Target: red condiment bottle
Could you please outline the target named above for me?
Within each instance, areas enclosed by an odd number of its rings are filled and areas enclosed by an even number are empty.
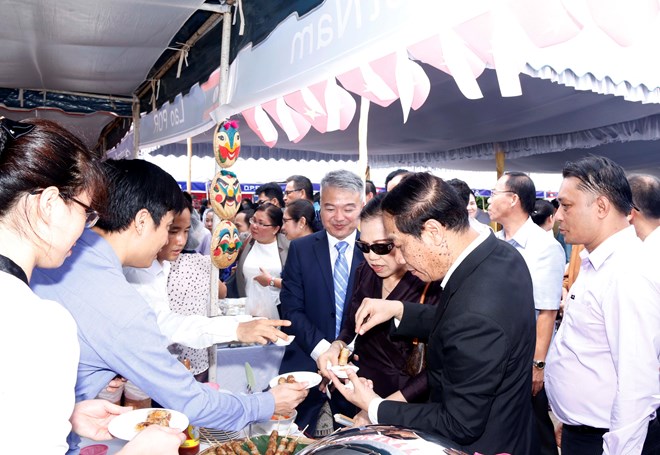
[[[186,440],[182,444],[178,450],[179,455],[195,455],[199,453],[200,447],[199,431],[197,427],[189,425],[187,429],[183,432],[186,436]]]

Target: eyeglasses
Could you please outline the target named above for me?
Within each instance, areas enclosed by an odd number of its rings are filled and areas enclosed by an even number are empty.
[[[252,218],[249,220],[250,225],[261,227],[275,227],[275,225],[271,224],[264,224],[261,222]]]
[[[382,243],[376,243],[370,244],[357,240],[356,239],[355,244],[359,250],[366,254],[367,254],[371,251],[378,255],[387,255],[393,250],[394,246],[394,242]]]
[[[100,217],[99,213],[94,209],[71,196],[59,192],[59,196],[64,200],[68,200],[73,202],[79,205],[84,208],[86,217],[85,224],[85,228],[91,228],[96,224]],[[34,195],[43,193],[43,190],[37,190],[30,193]]]
[[[301,191],[304,189],[295,189],[291,190],[286,190],[284,191],[284,195],[288,196],[292,193]]]
[[[27,123],[23,123],[12,120],[4,117],[0,117],[0,127],[14,140],[16,140],[32,131],[35,127],[35,125]]]
[[[86,220],[85,224],[86,228],[91,228],[96,224],[100,217],[99,213],[95,210],[89,206],[70,196],[60,193],[60,195],[63,199],[73,201],[85,209]]]
[[[510,193],[516,194],[516,191],[506,190],[499,191],[501,190],[492,189],[491,192],[491,196],[495,196],[499,194]]]

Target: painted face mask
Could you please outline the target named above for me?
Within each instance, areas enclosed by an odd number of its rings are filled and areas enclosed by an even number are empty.
[[[242,243],[240,239],[238,230],[234,224],[227,220],[221,220],[216,227],[212,235],[211,256],[214,265],[220,269],[228,267],[235,262]]]
[[[222,170],[215,176],[210,188],[211,204],[214,211],[220,218],[227,219],[232,219],[236,214],[239,208],[242,196],[239,182],[234,173],[226,170]]]
[[[214,137],[213,144],[216,162],[220,167],[225,168],[231,167],[239,157],[241,144],[240,135],[238,129],[238,122],[234,120],[230,120],[223,123],[218,124],[214,132]]]

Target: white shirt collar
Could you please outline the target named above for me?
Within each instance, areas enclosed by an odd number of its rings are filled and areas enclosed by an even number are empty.
[[[528,217],[524,223],[520,227],[516,232],[510,239],[506,239],[505,234],[505,230],[498,231],[496,234],[497,237],[510,243],[514,242],[521,246],[524,249],[530,237],[532,231],[536,226],[531,217]]]
[[[622,243],[627,243],[631,237],[636,237],[636,233],[632,225],[612,235],[605,240],[595,249],[590,253],[584,248],[579,254],[583,262],[587,258],[595,270],[599,269],[615,251],[617,251]]]
[[[645,238],[644,243],[647,244],[660,244],[660,226],[658,226]]]
[[[168,276],[171,268],[171,263],[165,260],[161,263],[156,259],[152,262],[151,266],[144,270],[154,277],[161,275]]]
[[[357,230],[354,230],[352,233],[345,238],[341,240],[338,239],[329,234],[326,230],[326,232],[328,239],[328,243],[331,249],[335,249],[335,245],[341,241],[344,241],[348,243],[350,248],[355,242],[357,234]]]
[[[473,240],[461,253],[451,266],[443,279],[440,286],[444,289],[451,276],[456,269],[467,256],[471,253],[489,237],[491,233],[489,230],[485,230],[480,233],[478,237]]]

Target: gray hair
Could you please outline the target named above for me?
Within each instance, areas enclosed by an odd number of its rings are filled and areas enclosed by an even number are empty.
[[[364,200],[365,195],[363,182],[361,178],[353,172],[346,170],[335,170],[326,174],[321,181],[321,195],[326,187],[331,187],[357,193],[360,195],[360,201]]]

